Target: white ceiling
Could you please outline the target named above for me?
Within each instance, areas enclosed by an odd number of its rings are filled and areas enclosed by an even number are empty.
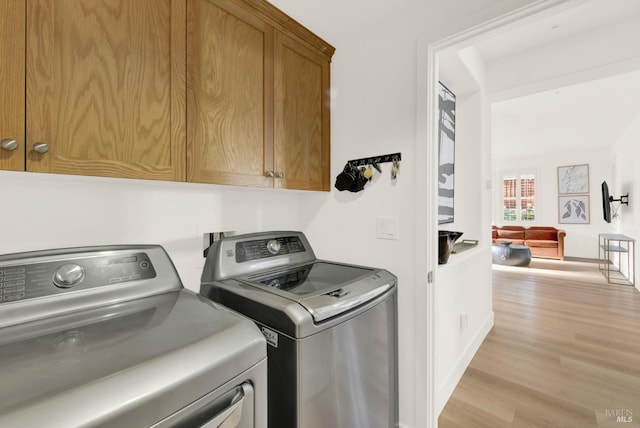
[[[555,151],[588,150],[609,147],[640,114],[640,71],[632,71],[583,82],[494,103],[492,107],[492,144],[494,156],[505,158],[528,156]],[[598,31],[606,37],[610,33],[605,28],[613,28],[623,22],[637,20],[640,29],[640,0],[580,0],[568,3],[573,7],[561,7],[553,13],[544,13],[500,30],[474,42],[472,46],[487,65],[505,63],[505,58],[517,56],[521,58],[529,51],[566,46],[563,55],[576,58],[581,55],[598,55],[598,49],[586,53],[584,47],[571,46],[570,41],[580,41],[581,36]],[[461,65],[452,60],[451,51],[442,54],[445,73]],[[622,43],[635,44],[640,43],[637,39],[628,38]],[[620,46],[619,33],[614,44]],[[469,84],[461,83],[461,87],[467,89]],[[554,64],[545,64],[546,68],[552,68]]]
[[[553,91],[534,93],[530,90],[520,92],[530,94],[495,103],[492,109],[493,151],[504,157],[524,156],[558,149],[569,150],[603,147],[610,145],[630,121],[640,113],[640,74],[626,69],[625,73],[607,76],[597,72],[597,80],[563,82],[572,86],[543,85],[545,90],[554,87]],[[464,46],[439,53],[441,75],[446,75],[457,96],[477,89],[477,84],[466,71],[458,51],[470,48],[464,54],[478,55],[486,64],[501,64],[507,58],[520,58],[530,52],[563,47],[565,56],[577,58],[586,55],[598,55],[600,46],[607,44],[607,28],[618,28],[620,23],[636,20],[640,29],[640,0],[570,0],[565,3],[476,39],[471,46]],[[270,0],[275,4],[321,35],[332,34],[332,40],[339,40],[341,35],[365,25],[385,20],[402,10],[426,0],[397,0],[393,2],[382,0],[328,0],[320,3],[296,0]],[[598,42],[591,53],[588,49],[572,47],[571,43],[580,41],[582,34],[597,34]],[[622,43],[638,45],[640,38],[632,34]],[[610,49],[606,62],[615,62],[615,49]],[[614,43],[619,49],[621,33],[612,31],[611,37],[618,37]],[[332,16],[350,16],[348,20],[334,20]],[[439,0],[430,0],[432,9]],[[554,64],[544,63],[546,69],[552,68]]]
[[[589,151],[610,147],[640,114],[640,71],[628,73],[566,87],[558,90],[547,91],[492,104],[492,146],[495,157],[505,158],[534,156],[541,153],[551,153],[561,151]]]
[[[608,27],[635,17],[640,17],[640,0],[585,0],[572,2],[556,10],[542,13],[537,16],[528,18],[498,32],[497,36],[490,36],[485,40],[479,41],[474,45],[487,62],[542,46],[549,45],[565,39],[604,27]]]

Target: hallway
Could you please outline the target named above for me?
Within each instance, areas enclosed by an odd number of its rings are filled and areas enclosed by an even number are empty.
[[[529,268],[493,266],[493,296],[495,325],[478,351],[439,418],[439,428],[555,427],[560,428],[619,427],[640,427],[640,294],[634,287],[607,284],[598,269],[597,263],[581,261],[560,261],[535,259]]]

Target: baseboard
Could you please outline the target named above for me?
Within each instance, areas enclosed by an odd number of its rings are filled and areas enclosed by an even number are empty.
[[[602,263],[602,260],[600,260],[596,258],[591,258],[575,257],[565,256],[563,261],[569,261],[587,263],[592,263],[596,264],[598,263]]]
[[[494,313],[492,310],[490,315],[464,351],[447,377],[443,385],[438,392],[436,396],[435,405],[436,414],[440,415],[445,406],[477,351],[490,331],[494,324]]]

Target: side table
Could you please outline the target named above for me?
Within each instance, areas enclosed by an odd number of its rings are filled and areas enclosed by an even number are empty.
[[[627,285],[635,285],[635,239],[622,234],[601,233],[599,236],[599,268],[609,283]],[[623,267],[626,267],[626,276],[624,272]],[[617,260],[612,260],[613,256]],[[617,262],[617,266],[613,263]]]

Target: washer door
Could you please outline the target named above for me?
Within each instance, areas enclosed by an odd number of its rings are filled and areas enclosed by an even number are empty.
[[[273,292],[295,300],[301,298],[325,293],[373,274],[376,270],[369,268],[319,261],[310,264],[253,275],[246,278],[251,282],[258,283]]]

